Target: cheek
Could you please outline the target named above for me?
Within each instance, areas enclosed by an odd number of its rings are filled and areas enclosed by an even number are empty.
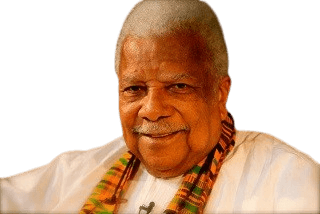
[[[120,118],[122,125],[123,128],[127,127],[131,127],[132,128],[136,119],[138,112],[139,109],[137,105],[133,103],[130,103],[122,101],[120,97],[119,108]]]
[[[211,147],[208,144],[210,143],[209,134],[209,130],[207,124],[203,123],[202,124],[201,126],[191,127],[191,130],[189,136],[188,142],[187,142],[189,147],[190,147],[191,152],[196,153],[201,153],[199,154],[206,153],[208,149],[207,147]]]
[[[128,132],[130,129],[132,121],[133,120],[131,115],[125,112],[121,111],[120,112],[120,117],[123,133],[124,137],[125,136],[129,133]]]
[[[208,108],[208,106],[203,104],[203,105],[198,104],[196,109],[189,109],[190,112],[194,112],[194,114],[190,114],[186,119],[188,121],[190,128],[190,132],[189,136],[188,143],[192,151],[192,152],[203,153],[208,153],[213,147],[219,139],[220,135],[221,123],[219,117],[219,112],[218,108]]]
[[[123,136],[129,149],[134,152],[136,150],[137,144],[136,136],[132,133],[133,126],[134,127],[138,111],[136,106],[128,104],[124,104],[120,99],[119,105],[119,109],[121,124],[122,126]]]

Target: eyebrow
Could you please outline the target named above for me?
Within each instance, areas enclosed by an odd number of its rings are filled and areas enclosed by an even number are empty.
[[[189,79],[195,79],[195,78],[188,74],[184,73],[180,74],[177,74],[172,77],[172,79],[178,81],[176,80]]]
[[[162,78],[170,78],[172,80],[177,81],[187,79],[197,79],[189,74],[185,73],[181,73],[179,74],[174,75],[166,74],[168,75],[163,75]],[[122,81],[127,82],[137,82],[135,81],[141,82],[141,78],[138,78],[140,77],[133,74],[125,74],[121,79]]]
[[[123,81],[128,82],[139,81],[139,77],[135,76],[137,75],[131,74],[127,74],[125,75],[120,79]]]

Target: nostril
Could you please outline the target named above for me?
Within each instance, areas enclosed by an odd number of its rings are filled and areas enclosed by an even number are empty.
[[[147,117],[143,117],[141,118],[149,122],[155,122],[162,119],[169,117],[170,116],[159,116],[158,118],[154,119]]]

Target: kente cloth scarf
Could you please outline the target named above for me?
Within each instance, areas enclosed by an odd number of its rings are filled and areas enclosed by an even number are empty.
[[[192,168],[189,172],[184,175],[183,181],[174,197],[169,204],[164,212],[164,213],[169,214],[180,213],[184,214],[199,213],[203,213],[203,211],[224,159],[234,146],[235,142],[235,131],[233,118],[229,112],[226,120],[222,121],[222,131],[219,141],[211,151],[206,158]],[[122,197],[130,182],[129,182],[134,176],[138,169],[140,161],[129,151],[122,156],[106,173],[89,198],[80,210],[80,214],[110,214],[117,213],[120,203],[125,201]]]

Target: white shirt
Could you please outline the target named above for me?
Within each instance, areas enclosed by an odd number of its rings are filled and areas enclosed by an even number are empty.
[[[204,213],[238,213],[259,212],[268,213],[298,212],[320,213],[320,166],[309,157],[275,138],[264,133],[237,131],[235,147],[226,158],[214,185]],[[78,151],[68,152],[60,155],[49,164],[31,171],[1,179],[1,213],[12,212],[77,213],[83,205],[104,174],[123,153],[127,151],[123,138],[119,138],[103,146],[87,151]],[[178,189],[183,178],[181,176],[171,179],[160,179],[152,176],[141,166],[124,197],[128,201],[120,206],[119,213],[139,213],[139,207],[143,205],[148,206],[151,201],[155,202],[155,207],[151,213],[162,213]]]

